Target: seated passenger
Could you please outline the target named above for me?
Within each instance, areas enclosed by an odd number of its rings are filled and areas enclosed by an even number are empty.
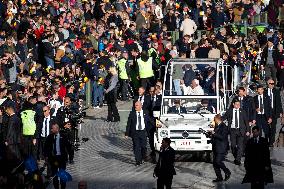
[[[184,92],[184,95],[204,95],[204,91],[200,85],[199,86],[199,81],[198,79],[194,79],[191,84],[191,86],[187,87],[184,85],[182,85],[182,88]]]
[[[175,100],[174,102],[174,106],[170,107],[169,108],[168,113],[179,114],[185,114],[187,113],[186,108],[181,106],[180,104],[180,100]]]
[[[216,113],[215,108],[213,106],[209,106],[209,100],[207,99],[203,99],[202,98],[201,103],[197,109],[196,109],[195,113],[199,113],[203,111],[208,111],[214,114]]]

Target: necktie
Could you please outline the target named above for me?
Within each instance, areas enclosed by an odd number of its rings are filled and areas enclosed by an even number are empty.
[[[138,112],[138,130],[142,130],[142,128],[141,117],[140,112]]]
[[[47,137],[47,128],[48,130],[47,126],[47,122],[48,118],[45,118],[44,124],[45,130],[44,138],[45,137]]]
[[[238,115],[238,110],[235,110],[235,128],[238,128],[239,124]]]
[[[140,103],[142,100],[142,96],[140,96],[139,99]]]
[[[261,114],[263,113],[263,109],[264,109],[263,105],[263,101],[262,96],[259,96],[260,98],[259,97],[260,101],[260,108],[259,106]]]
[[[271,106],[273,109],[273,94],[272,89],[270,89],[270,94]]]

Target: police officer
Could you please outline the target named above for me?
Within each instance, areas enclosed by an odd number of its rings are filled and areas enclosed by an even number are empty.
[[[152,57],[149,57],[146,51],[144,51],[141,53],[141,57],[137,60],[138,70],[139,68],[139,73],[140,83],[143,88],[147,90],[152,86],[154,85],[154,76],[153,65],[153,61]]]
[[[57,118],[59,121],[60,128],[63,135],[64,134],[65,135],[68,141],[72,146],[69,151],[68,153],[69,157],[69,163],[72,164],[75,162],[73,161],[74,155],[74,148],[76,127],[76,123],[71,118],[71,114],[74,113],[78,113],[78,108],[74,105],[72,105],[71,98],[69,97],[65,97],[64,102],[64,106],[63,106],[58,110],[57,114]]]
[[[125,51],[122,53],[122,57],[118,60],[117,65],[119,73],[120,88],[121,96],[121,100],[124,101],[128,100],[128,89],[129,75],[129,70],[128,57],[128,53],[129,52]]]

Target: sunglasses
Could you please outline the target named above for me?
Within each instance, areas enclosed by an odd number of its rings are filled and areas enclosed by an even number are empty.
[[[47,112],[49,110],[43,110],[43,112]]]
[[[276,83],[269,83],[270,85],[274,85]]]

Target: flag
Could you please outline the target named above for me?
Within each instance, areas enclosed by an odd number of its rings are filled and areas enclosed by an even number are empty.
[[[38,169],[36,160],[35,160],[33,156],[29,156],[25,161],[24,163],[25,167],[26,170],[30,173],[32,173]]]
[[[63,169],[59,169],[58,174],[57,172],[57,176],[61,179],[60,180],[64,182],[72,181],[72,177],[68,172]]]

